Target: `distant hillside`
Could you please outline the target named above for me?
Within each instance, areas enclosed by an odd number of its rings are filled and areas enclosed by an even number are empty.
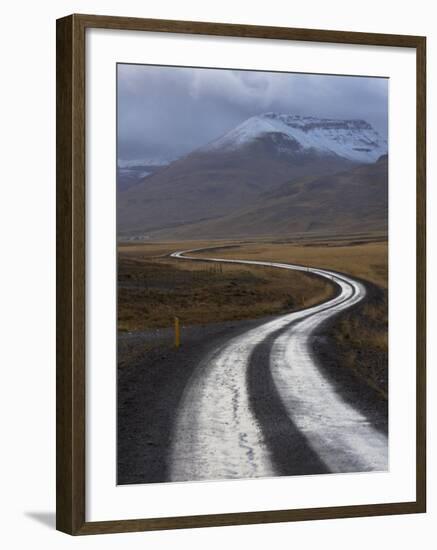
[[[161,231],[153,235],[158,238],[194,239],[199,237],[206,238],[248,238],[258,236],[287,236],[295,234],[347,234],[369,232],[386,232],[388,228],[388,166],[387,157],[383,156],[377,163],[357,167],[340,173],[293,182],[283,185],[273,192],[262,195],[256,205],[243,209],[221,218]]]
[[[150,160],[120,161],[117,167],[117,191],[122,192],[141,183],[145,178],[155,173],[171,162],[158,159],[152,159]]]

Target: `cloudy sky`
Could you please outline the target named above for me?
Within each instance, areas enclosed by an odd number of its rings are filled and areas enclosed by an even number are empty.
[[[343,119],[360,118],[370,123],[383,137],[387,138],[388,80],[379,78],[319,75],[173,67],[118,64],[118,162],[137,160],[164,160],[178,157],[222,135],[251,116],[271,111],[282,113]]]

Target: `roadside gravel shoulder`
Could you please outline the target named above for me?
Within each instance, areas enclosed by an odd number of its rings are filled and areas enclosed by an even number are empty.
[[[118,337],[119,357],[123,357],[117,370],[117,484],[128,484],[163,482],[168,481],[168,467],[167,458],[171,443],[172,430],[180,400],[191,376],[203,357],[213,348],[244,332],[265,322],[271,318],[263,318],[258,320],[230,322],[182,327],[182,346],[178,349],[172,347],[173,333],[171,329],[163,329],[133,333],[120,333]]]

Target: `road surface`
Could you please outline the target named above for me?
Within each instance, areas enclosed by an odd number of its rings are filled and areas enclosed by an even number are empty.
[[[286,314],[233,338],[210,353],[201,361],[184,392],[178,412],[173,435],[170,459],[170,481],[233,479],[326,473],[338,473],[388,470],[388,437],[374,428],[365,416],[339,395],[318,366],[310,345],[311,337],[319,326],[329,318],[361,301],[366,293],[364,285],[351,277],[326,270],[276,262],[214,258],[202,258],[202,261],[256,265],[309,272],[330,279],[340,288],[335,297],[323,303],[294,313]],[[172,253],[172,257],[187,260],[199,260],[191,250]]]

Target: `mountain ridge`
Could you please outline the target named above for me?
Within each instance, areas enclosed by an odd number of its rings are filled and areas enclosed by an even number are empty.
[[[335,154],[356,162],[374,162],[383,154],[387,152],[387,143],[373,128],[370,124],[361,119],[340,119],[309,117],[269,112],[251,117],[219,138],[198,150],[206,153],[217,149],[228,150],[242,146],[265,134],[272,133],[282,136],[294,144],[294,149],[316,149],[326,154]]]

